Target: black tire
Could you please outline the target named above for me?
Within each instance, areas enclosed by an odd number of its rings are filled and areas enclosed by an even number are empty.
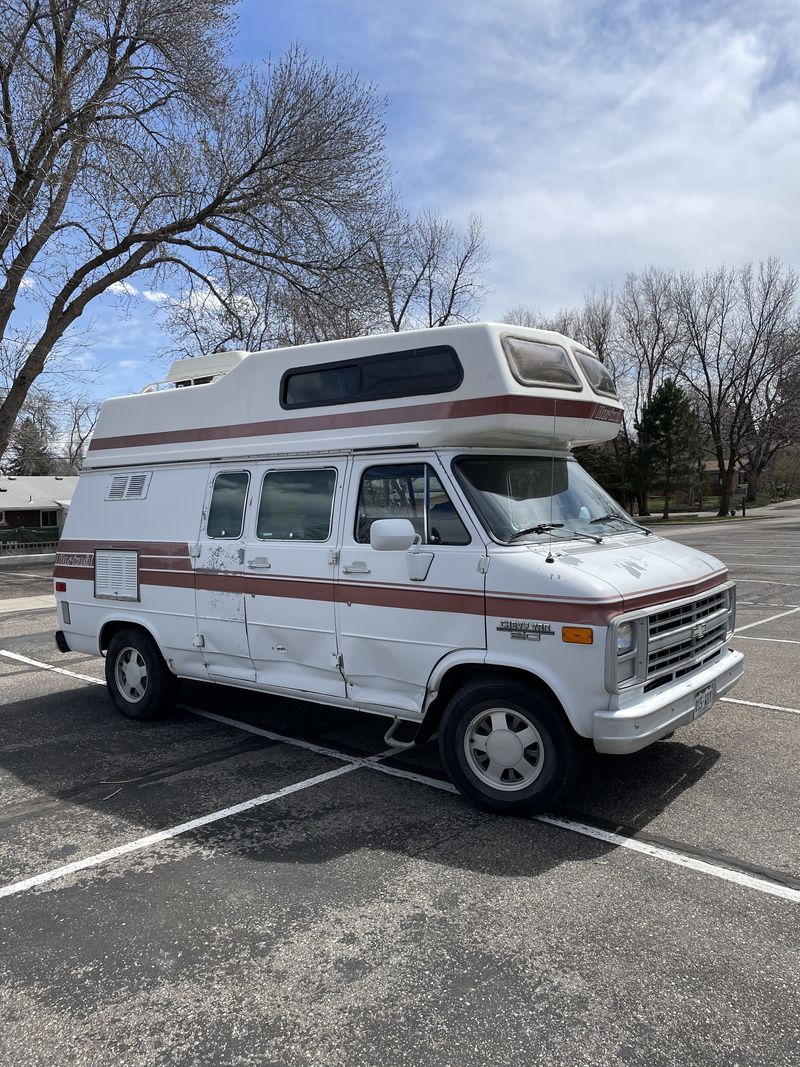
[[[157,646],[150,636],[141,629],[130,627],[118,631],[112,637],[107,650],[105,665],[106,681],[112,700],[119,711],[128,718],[140,721],[153,720],[174,706],[177,694],[177,679],[169,670]]]
[[[460,792],[479,807],[498,813],[525,815],[544,810],[556,804],[574,785],[580,769],[580,742],[560,708],[549,698],[521,682],[488,677],[468,683],[454,695],[446,707],[440,726],[439,745],[442,761]],[[482,738],[493,734],[494,758],[482,749]],[[518,749],[521,754],[520,762],[512,766]],[[502,715],[504,719],[491,719],[491,714]],[[498,778],[498,767],[504,767]]]

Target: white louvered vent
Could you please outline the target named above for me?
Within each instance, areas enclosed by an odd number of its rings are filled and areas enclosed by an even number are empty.
[[[152,472],[138,472],[130,474],[119,474],[112,477],[107,489],[106,500],[121,500],[144,499],[147,495]]]
[[[95,597],[132,600],[139,600],[138,577],[138,553],[134,551],[104,550],[96,550],[95,555]]]
[[[124,499],[125,491],[127,487],[128,475],[115,475],[112,478],[107,491],[106,500],[119,500]]]

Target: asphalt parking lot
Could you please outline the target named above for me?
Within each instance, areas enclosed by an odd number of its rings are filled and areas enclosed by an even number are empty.
[[[736,646],[746,653],[746,678],[727,700],[685,730],[633,757],[590,757],[579,789],[553,818],[506,819],[477,812],[449,790],[433,745],[384,758],[384,720],[213,687],[185,685],[179,712],[157,724],[137,725],[115,714],[102,684],[102,661],[54,649],[55,613],[33,598],[51,595],[49,567],[0,571],[0,1059],[7,1064],[214,1064],[480,1067],[487,1064],[598,1065],[786,1065],[798,1063],[800,950],[800,508],[769,518],[669,530],[669,535],[723,558],[740,585]]]

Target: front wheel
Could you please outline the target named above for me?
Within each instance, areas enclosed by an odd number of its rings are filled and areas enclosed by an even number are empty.
[[[540,811],[558,802],[574,784],[579,768],[579,747],[577,738],[558,707],[541,693],[518,681],[487,678],[468,683],[450,700],[442,719],[439,738],[441,758],[452,779],[462,793],[480,807],[499,813],[528,814]]]
[[[118,710],[128,718],[142,721],[156,718],[174,704],[177,691],[177,680],[170,672],[156,644],[144,631],[131,627],[119,631],[112,637],[108,647],[105,665],[106,682],[112,699]]]

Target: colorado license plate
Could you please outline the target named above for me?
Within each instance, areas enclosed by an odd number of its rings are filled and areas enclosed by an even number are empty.
[[[694,717],[695,719],[710,709],[714,701],[714,685],[710,684],[695,693],[695,702]]]

